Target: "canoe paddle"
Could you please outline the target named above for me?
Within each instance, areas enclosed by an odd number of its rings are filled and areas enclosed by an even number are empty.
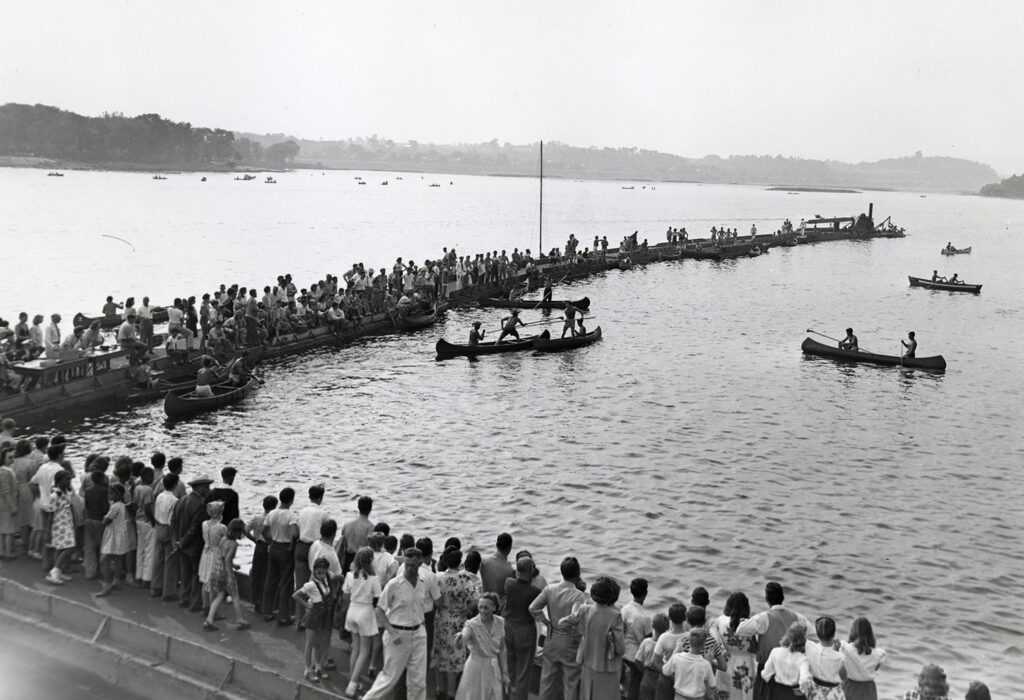
[[[842,341],[833,337],[820,333],[811,329],[807,329],[805,332],[815,334],[833,341],[837,343],[841,343]],[[861,352],[871,353],[871,351],[858,345],[857,351],[863,351]]]

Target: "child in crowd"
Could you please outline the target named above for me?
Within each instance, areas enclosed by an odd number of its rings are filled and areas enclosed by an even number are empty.
[[[125,503],[125,487],[119,483],[114,483],[109,487],[108,494],[110,507],[103,521],[104,527],[100,550],[100,567],[104,585],[101,591],[95,595],[101,597],[109,596],[114,589],[119,587],[118,582],[124,578],[124,556],[128,553],[129,543],[127,513]]]
[[[845,700],[841,688],[841,671],[843,667],[843,655],[838,651],[839,645],[835,640],[836,625],[831,617],[824,616],[817,619],[815,625],[818,642],[808,641],[806,645],[805,654],[808,660],[810,672],[814,682],[814,686],[807,695],[808,700]]]
[[[72,578],[62,572],[69,563],[76,544],[75,539],[75,530],[71,505],[72,486],[71,488],[72,474],[66,470],[60,470],[53,476],[53,486],[49,504],[42,508],[49,515],[51,536],[49,544],[56,552],[55,562],[45,580],[50,584],[61,585]]]
[[[810,673],[808,661],[805,654],[806,646],[806,631],[801,621],[791,624],[777,648],[773,648],[761,672],[762,679],[767,682],[767,690],[764,700],[802,700],[803,696],[814,684]]]
[[[305,640],[304,657],[305,669],[304,676],[306,680],[315,683],[328,676],[321,667],[321,660],[325,658],[328,650],[322,647],[325,636],[322,632],[330,629],[333,622],[333,595],[329,575],[330,562],[322,556],[314,562],[313,572],[309,581],[302,585],[292,596],[295,601],[305,609],[302,621],[306,636]],[[329,645],[330,634],[325,637]]]
[[[654,658],[650,663],[661,668],[667,663],[674,653],[676,646],[685,633],[686,607],[682,602],[672,603],[668,610],[668,616],[670,623],[670,629],[659,637],[654,650]],[[664,675],[660,675],[656,692],[656,700],[672,700],[674,696],[674,690],[672,681]]]
[[[658,613],[653,617],[652,624],[653,631],[652,636],[644,639],[639,646],[634,659],[637,666],[642,669],[642,678],[639,691],[639,700],[655,700],[658,680],[663,664],[658,661],[655,656],[656,641],[669,629],[670,623],[668,616],[663,613]]]
[[[713,697],[717,684],[717,678],[711,663],[700,654],[687,651],[681,651],[673,655],[664,665],[662,671],[663,675],[671,679],[675,700],[703,700],[707,697]],[[709,635],[703,628],[695,627],[686,633],[690,650],[703,650]]]

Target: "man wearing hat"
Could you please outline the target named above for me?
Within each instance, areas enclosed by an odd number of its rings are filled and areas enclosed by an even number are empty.
[[[503,329],[495,344],[500,344],[505,337],[510,335],[514,337],[517,342],[521,340],[515,326],[525,326],[520,318],[518,309],[512,309],[511,315],[502,319]]]
[[[203,607],[202,600],[202,587],[199,581],[199,563],[204,546],[201,531],[203,521],[207,519],[206,502],[213,480],[205,476],[188,481],[191,491],[175,504],[171,518],[171,536],[173,549],[178,552],[181,587],[180,586],[179,606],[188,608],[190,612],[201,611]]]
[[[148,352],[148,347],[143,343],[138,340],[135,324],[136,316],[134,309],[129,309],[126,314],[125,320],[120,326],[117,332],[117,340],[120,347],[129,353],[129,358],[130,364],[136,364],[142,361]]]

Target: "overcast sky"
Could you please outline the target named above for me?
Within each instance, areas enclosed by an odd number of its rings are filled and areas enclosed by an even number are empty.
[[[321,138],[377,135],[398,140],[449,142],[558,140],[581,146],[639,146],[683,155],[776,154],[857,161],[922,152],[985,161],[1004,174],[1024,171],[1024,92],[1021,77],[1024,54],[1024,2],[979,0],[852,2],[745,0],[717,2],[530,1],[498,2],[205,1],[201,2],[0,0],[0,102],[44,103],[91,115],[114,110],[130,115],[151,112],[197,125]]]

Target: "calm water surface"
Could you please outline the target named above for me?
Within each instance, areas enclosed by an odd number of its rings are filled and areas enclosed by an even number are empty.
[[[588,245],[596,232],[614,243],[635,229],[657,243],[670,223],[703,233],[713,224],[772,230],[786,217],[852,215],[874,201],[877,221],[889,214],[911,234],[907,238],[774,249],[768,256],[720,263],[681,261],[604,274],[562,289],[557,296],[589,296],[603,342],[571,354],[435,362],[432,345],[441,337],[463,341],[472,319],[496,329],[500,311],[455,309],[440,325],[419,333],[367,339],[343,348],[322,349],[265,366],[266,383],[248,403],[186,422],[165,425],[159,403],[70,425],[77,455],[93,449],[144,456],[155,449],[184,456],[189,475],[238,466],[244,511],[251,516],[265,494],[324,480],[337,517],[349,517],[356,494],[373,494],[377,518],[439,544],[450,534],[486,549],[503,529],[535,554],[550,579],[563,553],[578,554],[589,580],[600,573],[649,577],[658,608],[703,584],[711,591],[716,615],[730,591],[744,590],[758,609],[765,579],[780,579],[794,608],[809,616],[833,614],[844,633],[854,615],[868,615],[892,662],[878,680],[884,697],[910,689],[923,662],[944,665],[958,697],[978,677],[1008,698],[1024,661],[1021,639],[1024,566],[1020,556],[1024,406],[1021,395],[1024,204],[967,197],[897,193],[788,195],[752,187],[659,184],[656,190],[623,191],[617,183],[545,182],[546,249],[574,233]],[[261,285],[288,271],[304,286],[328,271],[340,273],[356,260],[388,268],[398,255],[419,261],[448,244],[463,252],[536,247],[536,182],[520,179],[359,173],[372,184],[357,187],[353,173],[279,174],[277,185],[184,175],[157,182],[144,175],[70,172],[60,181],[33,170],[0,170],[4,318],[17,312],[97,310],[104,297],[197,295],[221,282]],[[809,327],[836,336],[852,324],[866,349],[893,354],[908,330],[917,330],[920,355],[944,354],[950,369],[943,375],[805,359],[798,349]],[[907,287],[907,274],[925,276],[934,269],[986,284],[981,296],[935,293]],[[938,251],[947,241],[975,247],[972,255],[944,259]]]

